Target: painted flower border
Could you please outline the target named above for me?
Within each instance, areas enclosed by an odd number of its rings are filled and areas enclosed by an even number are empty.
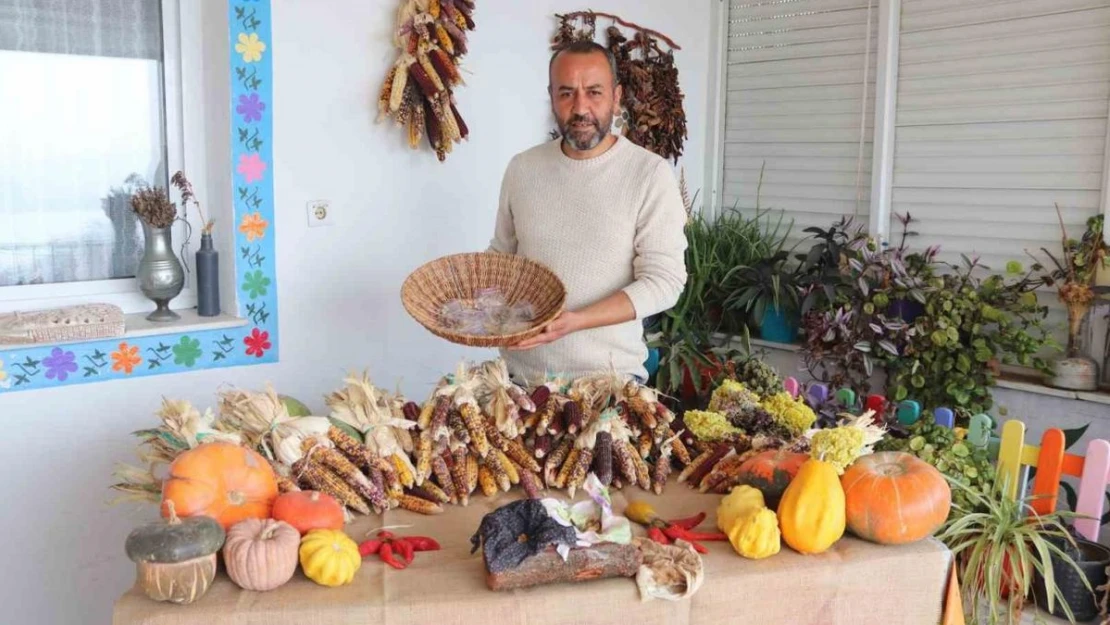
[[[245,326],[225,329],[174,332],[150,336],[50,345],[40,345],[0,352],[0,394],[66,385],[214,368],[278,362],[278,320],[272,168],[272,38],[269,0],[228,0],[232,123],[230,137],[233,190],[233,216],[236,227],[234,260],[239,317],[249,321]]]

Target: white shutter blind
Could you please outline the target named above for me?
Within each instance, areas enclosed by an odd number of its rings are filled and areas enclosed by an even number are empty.
[[[1060,230],[1054,204],[1059,204],[1070,235],[1081,236],[1087,218],[1099,210],[1110,92],[1110,0],[902,0],[892,211],[913,215],[920,245],[940,244],[944,260],[957,261],[960,253],[977,256],[994,271],[1001,271],[1008,260],[1030,261],[1024,250],[1038,252],[1042,246],[1056,254],[1060,246]],[[899,225],[892,215],[891,236],[896,242]]]
[[[844,215],[852,216],[866,229],[869,209],[879,0],[733,0],[729,6],[722,208],[755,208],[761,168],[764,176],[757,200],[760,208],[782,209],[795,221],[791,239],[802,239],[805,226],[828,226]]]

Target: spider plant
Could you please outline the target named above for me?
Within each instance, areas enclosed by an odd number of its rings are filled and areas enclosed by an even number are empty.
[[[1049,611],[1059,602],[1070,622],[1075,622],[1073,614],[1054,578],[1053,559],[1075,568],[1082,578],[1082,572],[1072,557],[1057,545],[1074,541],[1064,522],[1076,516],[1073,512],[1057,511],[1044,515],[1035,514],[1028,501],[1033,497],[1011,498],[1006,493],[1006,477],[1001,475],[987,494],[972,490],[961,481],[944,475],[952,488],[961,490],[970,504],[966,508],[954,503],[957,514],[953,515],[938,537],[952,552],[957,564],[965,608],[976,624],[984,614],[989,625],[1020,623],[1023,609],[1032,589],[1035,575],[1043,577]]]

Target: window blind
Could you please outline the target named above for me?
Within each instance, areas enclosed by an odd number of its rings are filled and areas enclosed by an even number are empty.
[[[1081,236],[1087,218],[1099,211],[1110,93],[1110,0],[1019,0],[967,2],[963,0],[902,0],[892,211],[913,215],[921,244],[941,244],[941,258],[955,262],[961,253],[978,256],[995,271],[1001,271],[1008,260],[1030,261],[1024,250],[1038,252],[1042,246],[1057,254],[1061,235],[1055,204],[1059,205],[1070,236]],[[892,238],[898,233],[897,221],[891,222]]]
[[[781,209],[794,223],[791,239],[803,239],[802,229],[811,226],[827,227],[846,214],[866,229],[869,214],[879,0],[732,0],[728,12],[728,31],[722,209]]]

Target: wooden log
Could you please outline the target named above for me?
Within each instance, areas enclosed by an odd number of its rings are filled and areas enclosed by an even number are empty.
[[[554,583],[580,582],[613,577],[635,577],[643,560],[643,555],[636,546],[611,543],[601,543],[594,546],[571,548],[566,562],[553,547],[527,559],[516,568],[496,573],[489,573],[487,568],[486,585],[492,590],[506,590]]]

